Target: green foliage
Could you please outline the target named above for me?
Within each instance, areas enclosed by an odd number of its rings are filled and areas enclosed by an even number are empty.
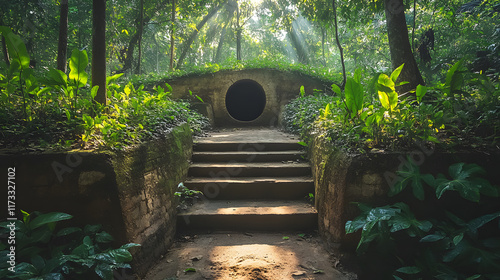
[[[193,204],[196,200],[200,198],[199,196],[204,194],[203,193],[203,192],[195,190],[188,189],[182,182],[178,184],[178,191],[173,194],[177,197],[179,197],[179,201],[180,203],[178,207],[179,208],[183,210],[186,210],[188,206]]]
[[[331,99],[331,97],[325,94],[317,93],[313,94],[315,95],[306,95],[303,97],[293,100],[288,104],[287,104],[284,112],[283,113],[283,126],[286,131],[293,133],[300,134],[304,137],[311,128],[314,121],[318,116],[321,109],[325,107]]]
[[[41,78],[35,77],[35,73],[28,67],[24,69],[17,66],[26,64],[25,60],[29,61],[23,42],[7,28],[1,27],[2,33],[10,39],[9,52],[12,48],[18,53],[17,60],[23,63],[16,63],[15,57],[11,61],[11,69],[15,70],[0,76],[0,103],[3,107],[0,111],[0,127],[5,140],[0,146],[17,145],[25,146],[30,145],[34,147],[38,146],[59,145],[65,148],[71,147],[96,148],[119,148],[153,138],[163,137],[174,127],[187,121],[196,134],[208,127],[209,122],[206,118],[189,109],[189,103],[171,100],[171,87],[156,87],[152,93],[145,91],[143,86],[134,87],[131,83],[123,86],[116,83],[123,74],[107,77],[108,96],[109,102],[106,107],[94,102],[98,87],[89,87],[87,70],[88,64],[88,57],[85,50],[73,50],[69,63],[69,74],[53,68],[46,72],[41,73]],[[170,88],[167,92],[164,88]]]
[[[456,77],[463,75],[456,63],[450,70],[448,83],[439,83],[434,86],[418,86],[413,97],[400,98],[395,89],[406,82],[395,84],[404,65],[395,70],[391,75],[383,74],[363,78],[362,71],[357,71],[352,78],[348,78],[344,92],[336,85],[332,85],[332,90],[336,95],[323,97],[320,102],[316,102],[317,97],[305,96],[292,101],[285,109],[283,123],[288,131],[307,137],[308,132],[317,127],[334,145],[361,151],[374,148],[385,149],[404,149],[413,147],[419,143],[430,143],[444,147],[451,147],[468,143],[472,145],[491,145],[498,142],[500,98],[500,87],[484,75],[474,74],[468,79]],[[448,84],[454,83],[452,94],[448,94],[451,88]],[[469,94],[463,90],[467,85]],[[477,137],[480,132],[486,137]],[[456,80],[463,82],[452,82]],[[324,107],[320,108],[321,103]]]
[[[436,195],[439,199],[447,191],[456,191],[464,198],[475,202],[479,202],[480,194],[495,197],[499,197],[499,190],[493,186],[486,180],[477,176],[485,173],[481,167],[475,164],[471,164],[457,163],[449,167],[449,174],[452,179],[450,180],[441,174],[430,185],[436,188]]]
[[[481,277],[494,280],[500,268],[500,256],[498,252],[500,241],[500,227],[491,226],[491,222],[500,218],[500,212],[486,213],[474,209],[473,205],[467,206],[475,217],[466,221],[457,215],[465,214],[455,207],[446,207],[447,203],[440,201],[445,199],[444,191],[457,191],[463,199],[478,203],[480,195],[498,198],[500,189],[478,175],[484,175],[484,169],[474,164],[457,163],[449,167],[450,180],[440,173],[436,178],[431,174],[421,174],[417,165],[409,160],[405,168],[398,172],[399,182],[394,185],[390,194],[394,196],[404,191],[406,185],[411,184],[413,188],[413,194],[422,204],[435,209],[426,216],[427,220],[422,221],[416,220],[410,208],[402,202],[374,208],[360,204],[361,213],[355,220],[346,222],[346,234],[362,230],[357,250],[359,254],[364,254],[377,248],[385,250],[386,254],[394,256],[402,267],[397,268],[397,264],[391,268],[396,279],[476,279]],[[435,193],[437,200],[424,196],[424,190]],[[412,253],[404,254],[408,244],[412,244]],[[436,214],[436,210],[442,211],[445,215]],[[396,234],[399,230],[407,234]],[[470,217],[472,213],[465,213]],[[415,203],[411,204],[418,209]]]
[[[391,238],[391,234],[403,230],[411,237],[418,236],[430,230],[433,225],[428,221],[418,221],[405,203],[400,202],[396,204],[373,208],[363,204],[358,204],[362,214],[352,221],[348,221],[345,226],[346,233],[352,233],[362,229],[361,239],[358,244],[357,249],[358,253],[364,253],[368,249],[368,245],[373,241],[379,244],[381,249],[385,247]]]
[[[114,238],[102,229],[100,225],[88,225],[83,228],[73,227],[59,228],[58,223],[72,218],[72,216],[64,213],[55,212],[43,214],[36,212],[30,214],[22,211],[23,221],[15,221],[16,233],[16,265],[14,274],[8,270],[8,246],[1,244],[2,263],[0,267],[0,277],[8,279],[88,279],[97,276],[102,279],[109,280],[113,279],[113,271],[117,269],[130,268],[129,263],[132,259],[129,249],[140,245],[131,243],[124,245],[117,249],[109,247]],[[1,222],[0,227],[0,234],[7,234],[10,230],[8,226],[11,222]]]

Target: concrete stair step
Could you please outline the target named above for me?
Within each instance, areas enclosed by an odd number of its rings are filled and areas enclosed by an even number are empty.
[[[312,193],[314,193],[314,183],[312,177],[254,177],[246,178],[241,178],[191,178],[184,183],[189,189],[202,191],[206,198],[213,200],[228,199],[283,199],[287,200],[296,199],[302,199]]]
[[[317,212],[312,205],[302,201],[288,201],[284,200],[264,201],[238,200],[215,200],[195,204],[185,212],[180,212],[177,219],[179,228],[184,229],[230,230],[300,230],[313,229],[317,227]]]
[[[278,163],[272,162],[270,163],[195,163],[191,165],[188,172],[188,176],[193,177],[233,178],[238,177],[282,177],[305,176],[311,176],[311,166],[307,163]]]
[[[291,150],[286,151],[227,151],[217,152],[211,151],[197,152],[193,152],[192,161],[195,162],[230,162],[228,161],[237,162],[272,162],[293,161],[302,160],[306,153],[303,151]]]
[[[225,141],[215,142],[206,140],[204,141],[199,141],[193,145],[193,151],[215,151],[219,152],[224,151],[244,151],[251,152],[274,151],[300,150],[304,148],[294,140],[287,140],[276,142],[241,142]]]

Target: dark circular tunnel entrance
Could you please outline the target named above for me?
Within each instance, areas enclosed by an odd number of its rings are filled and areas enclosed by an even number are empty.
[[[248,79],[240,80],[231,85],[227,91],[225,100],[226,108],[230,115],[235,119],[239,121],[252,121],[258,118],[263,113],[266,103],[266,96],[263,87],[255,81]]]

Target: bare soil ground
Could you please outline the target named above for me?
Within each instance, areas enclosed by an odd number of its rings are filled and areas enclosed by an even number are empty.
[[[314,279],[343,280],[358,279],[353,273],[343,272],[336,257],[330,254],[324,249],[321,239],[313,234],[296,232],[272,233],[249,233],[217,232],[217,233],[181,235],[168,253],[154,267],[145,278],[145,280],[172,280],[176,279],[197,280],[203,280],[207,279],[220,280],[238,279],[245,280],[282,280],[295,279],[299,280]]]

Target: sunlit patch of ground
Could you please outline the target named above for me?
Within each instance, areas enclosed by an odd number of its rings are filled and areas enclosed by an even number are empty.
[[[182,279],[199,280],[203,279],[224,280],[234,279],[249,280],[325,279],[332,280],[340,280],[357,279],[354,275],[339,271],[338,260],[322,247],[320,237],[297,233],[215,233],[183,236],[174,245],[168,254],[158,262],[145,279],[150,280]]]

